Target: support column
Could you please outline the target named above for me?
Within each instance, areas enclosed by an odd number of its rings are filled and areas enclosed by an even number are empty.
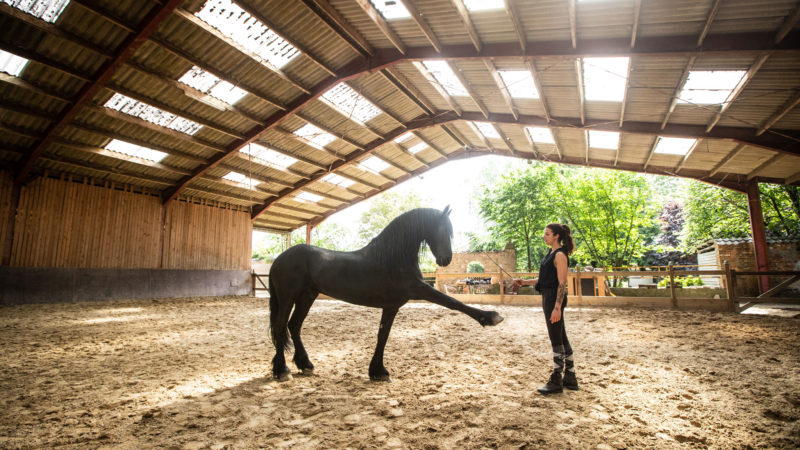
[[[313,229],[312,223],[309,222],[307,225],[306,230],[306,244],[311,244],[311,236]]]
[[[159,241],[159,252],[158,269],[164,269],[164,254],[166,250],[165,248],[166,232],[166,227],[167,211],[168,205],[162,202],[161,209],[162,207],[161,216],[160,226]]]
[[[21,183],[14,182],[12,187],[9,212],[7,218],[0,218],[0,220],[7,220],[6,235],[4,236],[0,236],[0,250],[2,250],[2,266],[9,266],[11,261],[13,242],[17,212],[19,205],[21,190]]]
[[[746,192],[748,203],[749,218],[753,240],[757,271],[768,271],[768,259],[765,227],[763,219],[763,213],[761,204],[760,193],[757,182],[753,181],[747,184],[746,188]],[[762,274],[759,278],[760,293],[766,292],[769,288],[769,283],[768,276]]]

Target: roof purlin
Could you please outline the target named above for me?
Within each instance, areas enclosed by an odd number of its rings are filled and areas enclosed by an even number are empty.
[[[637,49],[631,49],[627,38],[583,41],[573,50],[569,41],[530,44],[524,55],[516,44],[486,44],[480,52],[468,45],[443,46],[441,55],[428,47],[409,47],[403,57],[394,50],[388,51],[384,50],[376,51],[376,57],[368,60],[358,57],[338,71],[339,76],[326,79],[310,89],[311,93],[301,95],[288,105],[286,110],[275,114],[265,122],[265,126],[255,128],[247,133],[244,140],[231,144],[223,154],[214,156],[207,164],[196,169],[193,175],[184,179],[175,187],[165,192],[165,203],[170,201],[195,178],[216,165],[230,154],[254,140],[340,82],[402,63],[419,59],[478,59],[492,57],[498,58],[528,56],[560,56],[575,57],[591,49],[602,54],[682,54],[700,51],[693,47],[697,43],[693,37],[640,38]],[[771,45],[774,37],[771,33],[745,33],[730,36],[730,41],[715,39],[712,35],[706,40],[702,53],[759,52],[788,52],[797,53],[800,33],[794,33],[777,46]],[[720,128],[712,131],[708,137],[734,138],[724,134]],[[773,139],[754,139],[758,146],[768,146]],[[625,131],[629,128],[636,129],[637,125],[633,123],[611,131]],[[796,148],[797,143],[788,144],[784,139],[779,145]],[[536,117],[530,124],[547,126]],[[669,134],[673,126],[668,126],[662,134]],[[489,121],[502,115],[490,114]],[[754,141],[749,128],[746,137]],[[559,119],[563,122],[571,123],[573,119]],[[646,133],[654,133],[648,125]],[[737,136],[745,137],[745,133],[739,132]],[[736,45],[740,45],[744,48],[737,50]],[[697,135],[701,134],[696,130],[692,130]],[[799,150],[788,150],[793,153]]]
[[[93,82],[82,88],[75,101],[59,118],[55,123],[51,124],[45,132],[43,138],[23,161],[18,170],[15,179],[16,184],[26,180],[35,160],[40,156],[58,134],[76,115],[83,105],[90,101],[93,97],[122,65],[127,60],[133,55],[136,51],[158,27],[164,20],[168,18],[181,2],[183,0],[170,0],[160,8],[153,8],[143,21],[144,25],[139,31],[125,39],[115,57],[103,64]]]

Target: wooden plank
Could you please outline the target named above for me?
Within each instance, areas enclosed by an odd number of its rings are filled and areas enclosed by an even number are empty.
[[[763,293],[737,309],[739,313],[759,303],[761,303],[771,299],[769,298],[779,293],[792,284],[800,280],[800,273],[782,282],[776,286],[769,290]]]

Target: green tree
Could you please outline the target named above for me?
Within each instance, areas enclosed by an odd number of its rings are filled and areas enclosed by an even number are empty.
[[[750,235],[749,215],[746,195],[739,192],[698,182],[691,182],[686,188],[686,202],[685,206],[686,222],[683,235],[684,246],[690,248],[710,238],[742,237]],[[759,187],[765,227],[770,234],[785,235],[792,235],[800,233],[800,188],[793,186],[762,184]]]
[[[594,261],[600,266],[624,266],[629,264],[632,259],[640,255],[644,248],[644,232],[652,229],[656,214],[650,184],[643,176],[626,172],[597,169],[589,169],[572,173],[571,178],[557,178],[558,194],[551,200],[559,207],[559,215],[567,218],[576,239],[576,248],[575,259],[581,261]]]
[[[551,165],[535,164],[513,172],[501,177],[499,182],[484,188],[479,201],[481,216],[489,222],[489,230],[493,236],[492,242],[506,242],[510,240],[514,243],[524,261],[523,265],[529,271],[533,270],[533,262],[538,260],[543,256],[546,249],[539,236],[543,229],[554,214],[554,206],[551,200],[550,188],[559,171]]]
[[[324,222],[312,229],[311,241],[312,245],[332,250],[341,251],[349,251],[356,250],[356,244],[351,230],[342,226],[338,223]]]
[[[368,210],[363,213],[358,228],[358,248],[367,244],[375,237],[395,218],[404,212],[416,208],[422,207],[423,201],[416,192],[400,193],[389,191],[377,197],[373,200]]]

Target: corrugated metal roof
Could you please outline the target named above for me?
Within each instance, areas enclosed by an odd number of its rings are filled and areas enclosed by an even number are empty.
[[[621,130],[619,150],[588,149],[588,165],[686,176],[739,189],[748,178],[777,183],[800,183],[800,75],[798,23],[789,23],[789,35],[778,35],[797,7],[794,0],[769,0],[756,4],[743,0],[722,1],[714,18],[709,16],[714,0],[641,3],[640,12],[631,1],[577,2],[573,17],[565,1],[513,2],[531,58],[524,58],[511,15],[503,10],[468,13],[484,52],[477,54],[463,20],[450,0],[419,0],[414,3],[443,49],[437,54],[422,29],[411,18],[385,21],[411,57],[407,60],[356,0],[332,0],[320,15],[302,2],[247,0],[246,7],[291,43],[307,51],[276,72],[192,17],[206,0],[184,0],[77,113],[31,163],[33,177],[47,170],[146,187],[163,193],[177,189],[188,176],[190,182],[177,194],[250,206],[258,213],[254,225],[288,230],[372,195],[449,158],[469,156],[473,150],[574,164],[587,164],[585,129]],[[157,4],[127,0],[112,3],[89,1],[68,5],[56,24],[48,24],[0,3],[1,49],[32,59],[18,78],[2,75],[0,88],[0,163],[21,167],[52,124],[69,111],[80,91],[96,80],[100,70],[116,53]],[[576,63],[579,56],[631,55],[626,103],[586,101],[582,108]],[[686,70],[748,70],[762,60],[762,64],[729,106],[672,104]],[[102,107],[115,91],[204,125],[193,137]],[[416,57],[450,59],[476,97],[452,97],[461,118],[413,65]],[[385,112],[361,125],[316,98],[337,83],[339,77]],[[176,81],[194,65],[248,92],[236,105],[222,106]],[[527,70],[532,65],[541,88],[539,99],[513,99],[511,109],[484,60],[489,58],[498,70]],[[287,170],[272,168],[235,151],[253,140],[299,160]],[[111,139],[121,139],[169,154],[160,163],[132,160],[102,150]],[[689,156],[650,154],[657,135],[706,137]],[[338,137],[321,151],[291,135],[310,120]],[[547,116],[557,143],[531,145],[523,130],[525,125],[545,125]],[[220,177],[235,169],[262,180],[258,190],[246,190]],[[477,136],[467,121],[494,121],[507,140]],[[377,175],[356,166],[371,153],[394,164]],[[410,155],[407,149],[423,141],[416,137],[401,146],[389,142],[411,128],[431,146]],[[318,180],[331,171],[357,182],[345,189]],[[293,196],[303,188],[329,196],[317,203],[298,202]],[[401,81],[399,88],[376,70],[390,65]],[[215,168],[211,158],[227,155]],[[740,142],[749,143],[734,158]],[[708,34],[696,47],[706,25]],[[481,107],[491,114],[485,119]]]

